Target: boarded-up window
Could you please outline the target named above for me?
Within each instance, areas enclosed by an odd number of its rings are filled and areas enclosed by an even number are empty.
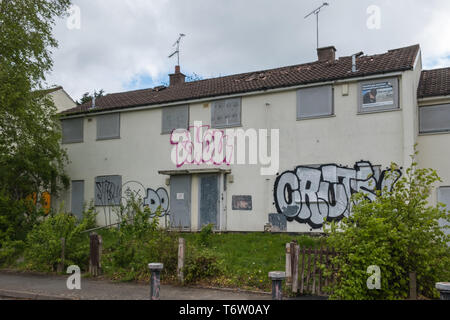
[[[359,101],[358,108],[358,113],[365,113],[387,111],[399,109],[399,101],[398,78],[390,78],[388,79],[372,80],[359,83],[359,93],[358,97]]]
[[[76,217],[81,218],[82,216],[83,211],[84,207],[84,181],[72,181],[71,200],[71,211]]]
[[[440,105],[421,107],[420,108],[419,120],[420,124],[420,133],[448,132],[450,132],[450,104],[446,104],[444,105]]]
[[[450,187],[440,187],[438,191],[438,202],[442,203],[446,205],[446,210],[449,211],[450,211]],[[442,219],[439,222],[441,226],[448,226],[449,224],[448,222]],[[450,233],[450,229],[448,229],[445,231],[447,235],[448,234]]]
[[[119,112],[114,114],[109,114],[105,115],[97,116],[96,120],[97,122],[97,140],[120,139],[120,116]]]
[[[187,129],[189,121],[189,105],[182,105],[184,106],[167,107],[162,109],[162,134],[172,133],[175,129]]]
[[[318,87],[304,88],[297,91],[297,120],[307,119],[320,117],[329,116],[333,115],[334,111],[333,106],[333,90],[332,86],[322,86]]]
[[[74,119],[69,119],[63,120],[61,121],[62,127],[62,142],[63,144],[84,142],[83,141],[83,133],[84,129],[83,127],[84,119],[82,118],[78,118]]]
[[[101,176],[95,178],[95,206],[116,206],[120,205],[121,201],[122,177],[117,175],[112,176]]]
[[[234,127],[241,126],[241,98],[235,98],[231,99],[216,101],[212,103],[211,116],[211,124],[213,128],[219,128]]]

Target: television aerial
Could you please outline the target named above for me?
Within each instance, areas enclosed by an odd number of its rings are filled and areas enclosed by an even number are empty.
[[[177,55],[177,64],[179,67],[180,63],[180,43],[182,39],[182,38],[186,36],[186,35],[181,33],[180,32],[179,37],[175,43],[174,42],[173,47],[176,47],[176,51],[175,51],[167,57],[170,58],[174,57],[173,56]]]
[[[306,19],[312,15],[316,15],[316,21],[317,39],[317,48],[319,48],[319,14],[321,11],[325,6],[329,6],[329,3],[327,2],[323,2],[323,4],[319,7],[312,11],[312,12],[305,16],[305,20]]]

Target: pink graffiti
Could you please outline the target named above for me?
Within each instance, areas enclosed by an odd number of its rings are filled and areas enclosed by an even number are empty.
[[[223,130],[213,129],[208,125],[201,125],[201,122],[195,122],[194,126],[190,126],[188,130],[184,129],[179,129],[173,130],[170,139],[170,143],[175,146],[172,155],[172,161],[179,167],[188,164],[195,164],[199,165],[204,164],[220,165],[225,164],[230,165],[233,157],[234,145],[234,140],[229,141],[229,137]]]

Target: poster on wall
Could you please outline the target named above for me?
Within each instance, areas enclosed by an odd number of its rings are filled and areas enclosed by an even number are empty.
[[[232,204],[233,210],[238,210],[251,211],[252,209],[252,197],[250,196],[233,196],[232,199]]]
[[[365,84],[361,86],[362,90],[362,95],[363,99],[362,108],[386,107],[395,106],[394,84],[389,81],[384,81],[375,83]]]

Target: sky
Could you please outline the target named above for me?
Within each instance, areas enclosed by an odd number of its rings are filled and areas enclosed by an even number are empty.
[[[121,92],[153,87],[168,83],[168,74],[173,72],[178,60],[167,58],[175,49],[173,45],[180,33],[186,34],[181,43],[180,65],[182,73],[195,78],[208,78],[317,61],[316,44],[316,17],[303,18],[322,4],[321,0],[82,0],[72,0],[74,6],[66,17],[57,20],[53,31],[60,47],[52,50],[54,63],[52,72],[47,75],[47,86],[61,85],[74,100],[79,100],[84,93],[102,89],[107,93]],[[329,6],[324,7],[319,16],[320,38],[319,47],[335,45],[338,57],[350,55],[362,51],[366,54],[384,53],[388,50],[416,44],[421,44],[424,69],[450,67],[450,0],[328,0]]]

